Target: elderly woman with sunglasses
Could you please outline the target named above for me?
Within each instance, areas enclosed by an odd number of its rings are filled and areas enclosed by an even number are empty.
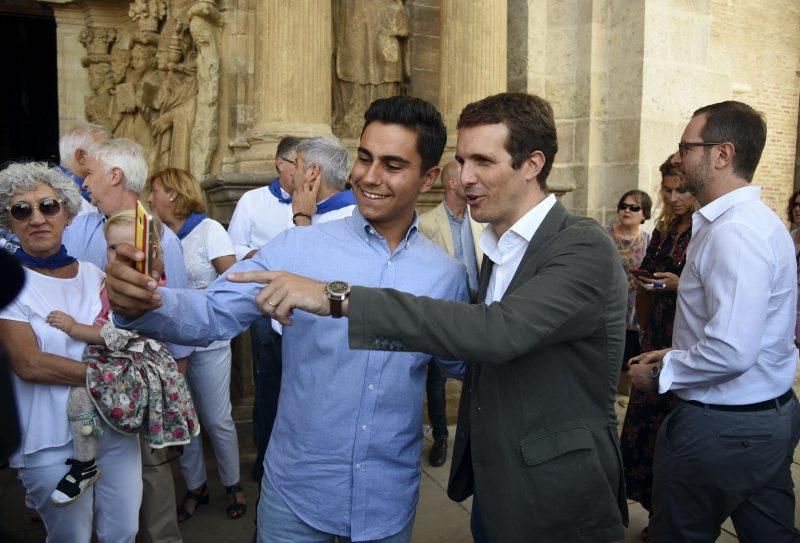
[[[16,255],[25,268],[25,287],[17,298],[0,312],[0,337],[10,357],[22,432],[22,445],[10,458],[48,530],[48,541],[90,542],[94,525],[98,541],[131,542],[137,533],[142,484],[138,437],[106,431],[97,443],[97,465],[100,471],[114,472],[114,477],[99,478],[92,492],[87,492],[68,507],[55,507],[48,498],[64,474],[64,460],[73,456],[72,436],[65,410],[71,386],[86,386],[86,366],[80,361],[86,344],[49,325],[45,319],[52,310],[63,311],[82,323],[92,323],[101,309],[99,292],[104,279],[104,273],[92,264],[78,261],[68,255],[62,243],[63,230],[80,209],[81,197],[74,183],[43,163],[12,163],[0,173],[0,227],[10,229],[21,242]]]

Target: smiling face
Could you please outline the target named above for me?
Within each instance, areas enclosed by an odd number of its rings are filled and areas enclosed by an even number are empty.
[[[390,230],[404,233],[411,223],[418,194],[428,190],[439,174],[438,165],[425,172],[421,171],[421,158],[417,149],[417,136],[415,131],[405,126],[373,121],[363,131],[351,177],[351,182],[357,200],[360,213],[379,231],[386,237],[385,231]]]
[[[519,169],[512,168],[512,157],[504,147],[509,134],[508,129],[503,123],[460,128],[458,132],[456,159],[462,166],[460,177],[472,218],[478,222],[490,223],[499,237],[540,201],[544,194],[536,179],[537,165],[525,160]]]
[[[45,258],[58,252],[61,246],[63,230],[69,222],[68,216],[64,204],[61,204],[59,212],[51,216],[44,216],[39,209],[39,203],[46,198],[58,199],[57,195],[51,186],[45,183],[40,183],[35,189],[12,197],[10,201],[10,206],[22,202],[26,203],[32,207],[32,214],[29,219],[21,221],[9,218],[11,231],[19,238],[22,247],[29,255],[39,258]]]

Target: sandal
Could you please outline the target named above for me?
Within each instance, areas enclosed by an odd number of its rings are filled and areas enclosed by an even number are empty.
[[[207,484],[203,483],[201,492],[187,491],[182,503],[177,512],[177,522],[180,523],[185,521],[192,517],[196,512],[198,507],[202,504],[209,504],[209,494]],[[187,500],[191,500],[195,501],[195,507],[191,512],[185,508]]]
[[[243,492],[241,485],[238,483],[234,485],[225,487],[226,495],[233,496],[234,502],[229,504],[227,508],[227,514],[230,519],[237,519],[243,516],[246,512],[247,508],[247,504],[238,501],[235,495],[238,492]]]

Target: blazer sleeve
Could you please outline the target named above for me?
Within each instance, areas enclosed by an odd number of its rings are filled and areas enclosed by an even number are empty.
[[[496,303],[473,305],[414,296],[389,289],[353,287],[350,295],[349,318],[349,342],[352,349],[415,351],[471,362],[506,362],[545,346],[584,338],[606,324],[608,304],[619,293],[619,317],[623,319],[626,287],[622,269],[612,242],[599,226],[571,226],[560,233],[535,261],[524,257],[517,274],[522,273],[516,287]]]

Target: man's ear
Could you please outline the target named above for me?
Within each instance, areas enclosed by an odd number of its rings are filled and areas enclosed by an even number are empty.
[[[525,175],[526,180],[531,181],[538,181],[538,178],[545,164],[546,160],[542,152],[538,150],[536,150],[527,157],[523,163],[522,167],[526,170]]]
[[[85,150],[79,148],[75,151],[74,156],[74,160],[79,164],[84,165],[84,164],[87,154]]]
[[[116,185],[122,183],[124,179],[124,175],[122,171],[119,167],[114,167],[110,169],[111,179],[111,184]]]
[[[423,184],[419,192],[422,193],[429,191],[435,182],[439,177],[441,172],[441,168],[437,165],[430,169],[424,174],[423,179]]]
[[[320,176],[320,170],[319,165],[315,164],[311,164],[313,165],[306,171],[307,173],[310,169],[310,174],[308,175],[307,182],[312,183]]]
[[[715,166],[719,169],[723,169],[727,167],[732,161],[735,154],[735,148],[733,144],[729,142],[726,142],[719,145],[719,154],[718,154]]]

